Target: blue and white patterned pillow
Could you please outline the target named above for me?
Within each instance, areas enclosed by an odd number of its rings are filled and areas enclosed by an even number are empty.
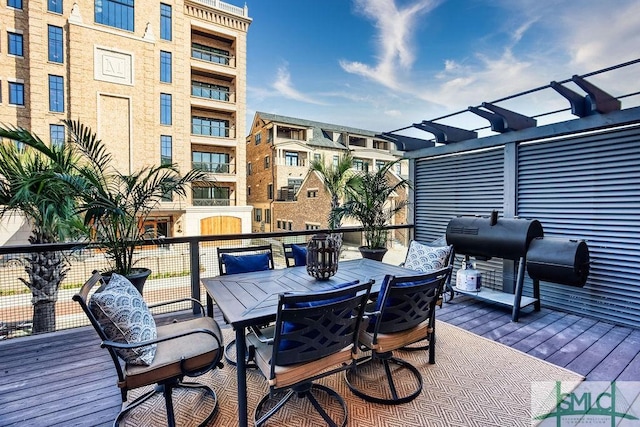
[[[428,272],[446,267],[448,264],[448,260],[450,252],[450,246],[428,246],[413,240],[410,244],[405,262],[403,267],[422,272]]]
[[[138,343],[157,338],[156,324],[150,311],[141,294],[125,277],[114,273],[107,284],[100,287],[91,297],[89,307],[110,340],[122,343]],[[120,349],[116,350],[119,356],[129,364],[150,365],[155,357],[157,345],[153,344],[132,349]]]

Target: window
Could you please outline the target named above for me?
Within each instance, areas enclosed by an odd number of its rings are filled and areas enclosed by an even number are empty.
[[[225,153],[201,152],[194,151],[192,154],[192,168],[214,173],[230,173],[230,159],[229,154]]]
[[[64,125],[56,125],[50,124],[50,140],[51,146],[55,146],[60,147],[64,145],[65,133],[65,129]]]
[[[339,156],[335,155],[333,157],[333,167],[336,168],[338,167],[339,161]]]
[[[319,230],[320,228],[320,226],[316,224],[312,224],[306,223],[305,225],[305,229],[308,230]]]
[[[63,0],[48,0],[48,11],[61,14],[63,11]]]
[[[98,23],[129,31],[134,31],[134,0],[95,0],[95,22]]]
[[[172,40],[172,6],[162,3],[160,5],[160,38],[164,40]]]
[[[160,51],[160,81],[166,83],[172,83],[172,53],[165,51]]]
[[[395,166],[395,170],[397,175],[401,175],[401,169],[402,171],[401,164],[402,163],[396,163]]]
[[[262,220],[262,209],[260,208],[256,208],[254,212],[254,221],[259,222],[263,221]]]
[[[247,188],[247,196],[250,196],[251,194],[251,188],[249,185]]]
[[[160,139],[161,145],[161,165],[169,164],[173,164],[172,155],[172,136],[166,135],[161,135]]]
[[[273,128],[271,128],[267,130],[267,142],[270,143],[273,141]]]
[[[7,0],[7,6],[12,7],[17,9],[21,9],[23,8],[23,4],[22,0]]]
[[[267,198],[269,199],[273,199],[273,183],[272,185],[271,183],[267,185]]]
[[[171,83],[172,81],[172,55],[170,52],[162,51],[160,53],[160,82]]]
[[[321,161],[321,154],[315,153],[314,156],[314,161],[319,161],[317,162]]]
[[[9,82],[9,104],[16,105],[24,106],[24,83]]]
[[[385,166],[385,162],[384,161],[376,160],[375,165],[376,163],[376,170],[380,170]]]
[[[285,164],[288,166],[298,166],[298,153],[296,152],[285,152]]]
[[[352,165],[354,169],[355,169],[358,171],[364,171],[368,170],[368,164],[361,159],[353,159]]]
[[[54,112],[64,112],[64,88],[63,77],[53,75],[49,75],[49,111]]]
[[[8,54],[18,56],[23,56],[23,35],[16,33],[8,32]]]
[[[164,125],[172,125],[172,95],[170,94],[161,93],[160,98],[160,123]]]
[[[255,135],[255,145],[259,145],[261,142],[261,133],[259,133]]]
[[[311,189],[307,191],[307,198],[317,198],[318,196],[318,189]]]
[[[288,230],[292,230],[292,221],[288,221]]]
[[[265,156],[264,161],[264,168],[266,169],[270,168],[270,156]]]
[[[230,61],[230,55],[228,51],[219,49],[196,43],[192,43],[192,56],[193,58],[221,64],[225,65],[229,65]]]
[[[52,25],[48,25],[48,60],[52,62],[63,63],[63,31],[61,27],[54,26]]]
[[[247,174],[248,176],[252,174],[252,165],[251,163],[247,163]]]
[[[230,93],[228,87],[212,84],[196,81],[192,81],[192,96],[201,97],[216,100],[224,101],[228,102],[230,99]]]
[[[270,209],[266,209],[264,210],[265,214],[265,219],[263,220],[267,223],[270,223],[271,221],[271,214]]]
[[[281,220],[277,220],[277,227],[275,228],[280,229],[282,228],[282,224]]]
[[[229,120],[224,120],[204,117],[192,116],[192,133],[198,135],[222,137],[229,137]]]

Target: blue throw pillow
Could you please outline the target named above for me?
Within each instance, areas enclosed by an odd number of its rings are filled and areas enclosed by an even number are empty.
[[[350,297],[347,295],[340,297],[318,300],[296,303],[289,305],[290,304],[285,305],[285,308],[308,308],[330,303],[338,302]],[[286,321],[282,323],[283,333],[289,333],[297,331],[305,327],[305,325],[296,324],[295,322],[290,322]],[[279,350],[290,350],[301,345],[299,342],[292,340],[282,339],[279,346]],[[332,285],[330,290],[335,290],[355,285],[359,283],[359,280],[356,281]],[[314,338],[313,336],[309,338]]]
[[[222,253],[222,260],[226,268],[226,274],[234,274],[267,270],[270,268],[269,263],[269,257],[268,253],[245,255],[236,256]]]
[[[305,266],[307,261],[307,248],[304,246],[294,244],[291,248],[292,250],[293,257],[295,266]]]

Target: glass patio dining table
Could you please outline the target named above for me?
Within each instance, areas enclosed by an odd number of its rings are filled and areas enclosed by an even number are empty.
[[[205,278],[202,281],[207,292],[207,310],[209,315],[213,316],[213,300],[227,321],[235,331],[237,343],[244,342],[246,330],[249,326],[266,324],[276,319],[278,295],[284,292],[307,292],[331,289],[340,284],[357,280],[361,282],[372,279],[375,281],[371,293],[377,293],[386,274],[402,276],[414,273],[415,271],[393,265],[367,259],[354,259],[340,262],[337,274],[327,280],[317,280],[308,274],[305,266]],[[246,349],[244,345],[236,345],[237,363],[238,411],[238,424],[243,427],[248,425],[247,412],[246,365],[245,357]]]

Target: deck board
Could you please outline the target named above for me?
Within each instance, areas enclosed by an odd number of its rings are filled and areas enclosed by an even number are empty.
[[[528,354],[541,359],[547,359],[553,354],[568,346],[570,342],[590,328],[597,322],[595,319],[581,318],[563,330],[558,332],[543,343],[529,350]]]
[[[0,426],[104,426],[111,425],[121,406],[120,392],[116,385],[116,373],[108,353],[99,347],[99,339],[91,327],[0,342],[0,365],[4,374],[0,389]],[[545,308],[538,312],[528,308],[522,312],[518,322],[511,322],[511,310],[499,305],[457,295],[450,303],[446,303],[435,313],[438,319],[518,349],[536,357],[585,375],[588,380],[640,380],[640,331],[574,315],[558,312]],[[224,321],[219,318],[220,325],[224,327]]]

